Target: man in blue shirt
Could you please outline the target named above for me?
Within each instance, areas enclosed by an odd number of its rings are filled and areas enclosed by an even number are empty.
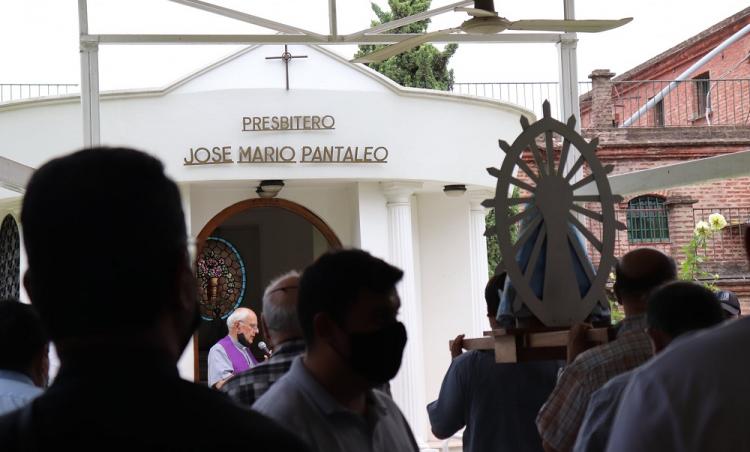
[[[48,352],[49,341],[34,307],[12,300],[2,300],[0,304],[0,415],[7,413],[25,405],[43,392],[42,388],[46,386],[49,367]]]
[[[464,450],[468,452],[501,451],[542,451],[542,443],[535,424],[536,415],[554,387],[559,363],[555,361],[541,361],[510,364],[499,364],[495,362],[494,352],[490,350],[477,350],[461,353],[462,334],[453,341],[451,352],[454,359],[444,379],[438,399],[427,406],[433,434],[439,438],[448,438],[466,425],[463,437]],[[496,316],[500,300],[498,288],[503,287],[504,274],[491,278],[485,290],[489,324],[492,329],[497,328]]]

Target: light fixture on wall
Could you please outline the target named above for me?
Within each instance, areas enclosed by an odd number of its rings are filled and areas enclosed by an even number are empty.
[[[278,195],[284,186],[283,180],[263,180],[257,188],[256,192],[260,197],[265,198],[272,198]]]
[[[453,197],[459,197],[463,195],[466,191],[466,186],[463,184],[453,184],[449,185],[445,185],[443,190],[446,196]]]

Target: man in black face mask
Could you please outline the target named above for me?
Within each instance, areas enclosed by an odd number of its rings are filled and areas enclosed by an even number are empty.
[[[402,271],[363,251],[354,249],[333,251],[325,254],[303,272],[299,287],[298,314],[307,347],[305,355],[295,360],[289,372],[276,383],[253,405],[254,409],[280,422],[315,450],[325,452],[369,450],[374,452],[419,450],[403,414],[389,397],[373,388],[387,382],[398,372],[407,338],[405,328],[396,318],[401,303],[394,287],[403,275]]]
[[[304,445],[271,420],[238,407],[220,393],[181,379],[175,366],[199,321],[196,284],[189,265],[185,220],[177,185],[165,175],[161,162],[136,150],[99,148],[81,151],[49,162],[37,170],[29,182],[23,203],[22,221],[29,268],[23,280],[28,293],[62,360],[59,374],[49,389],[23,408],[0,418],[0,450],[215,450],[247,448],[250,443],[254,451],[307,450]]]

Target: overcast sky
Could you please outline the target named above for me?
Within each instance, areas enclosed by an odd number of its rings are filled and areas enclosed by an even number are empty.
[[[576,15],[578,19],[635,17],[633,22],[619,29],[598,34],[579,34],[579,80],[585,80],[592,69],[605,68],[621,73],[748,6],[747,0],[635,0],[621,1],[599,0],[577,0]],[[0,83],[78,83],[79,75],[77,2],[73,0],[0,0]],[[269,31],[247,24],[196,10],[164,0],[89,0],[90,31],[104,33],[263,33]],[[237,50],[236,46],[176,46],[106,46],[100,50],[101,86],[102,90],[161,86]],[[462,44],[451,64],[458,82],[487,81],[557,81],[557,49],[551,44]],[[327,0],[213,0],[218,4],[323,33],[327,32]],[[497,12],[511,20],[562,17],[562,0],[495,0]],[[338,0],[339,33],[347,33],[366,28],[373,17],[368,0]],[[456,26],[468,17],[462,13],[448,13],[432,19],[431,30]],[[352,47],[328,46],[349,58],[356,49]],[[433,0],[433,7],[451,3],[456,0]],[[387,0],[378,0],[379,5],[387,5]]]

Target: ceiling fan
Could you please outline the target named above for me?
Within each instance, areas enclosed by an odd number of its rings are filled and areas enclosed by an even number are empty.
[[[594,33],[617,28],[630,22],[633,18],[625,18],[617,20],[555,20],[539,19],[512,21],[498,15],[494,8],[494,0],[475,0],[475,8],[457,7],[454,11],[468,13],[472,18],[463,22],[460,26],[422,34],[388,46],[371,53],[352,60],[355,63],[368,63],[379,62],[418,46],[426,42],[455,33],[460,32],[471,34],[494,34],[509,30],[568,32],[585,32]]]

